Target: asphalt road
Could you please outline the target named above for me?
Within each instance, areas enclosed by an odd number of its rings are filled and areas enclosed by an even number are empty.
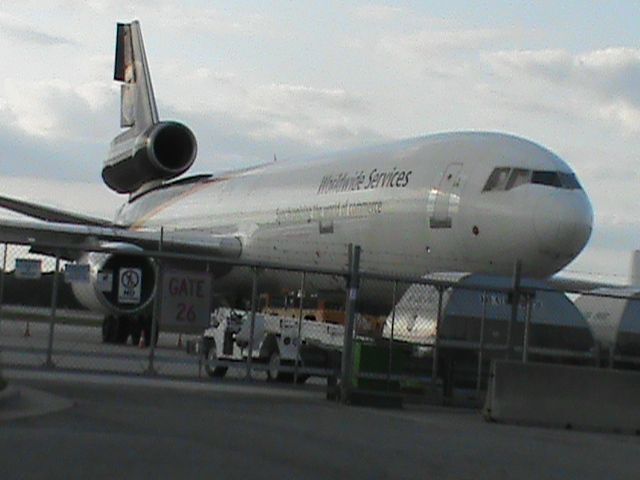
[[[475,411],[434,407],[409,407],[397,411],[343,406],[326,401],[318,388],[292,389],[259,383],[253,385],[231,380],[218,384],[96,376],[9,372],[13,385],[24,384],[74,401],[74,406],[58,413],[1,423],[0,433],[0,469],[3,478],[195,478],[252,479],[257,478],[308,479],[356,478],[373,479],[395,478],[507,479],[603,479],[637,479],[640,468],[640,437],[486,424]]]
[[[97,325],[85,325],[57,323],[54,328],[52,361],[58,369],[92,372],[103,372],[133,375],[140,375],[148,372],[150,349],[129,344],[125,345],[103,344],[101,338],[101,327]],[[28,328],[29,336],[24,335],[27,329],[27,321],[3,318],[0,324],[0,344],[1,364],[12,367],[38,368],[46,363],[49,334],[49,324],[45,322],[30,322]],[[159,375],[175,378],[192,379],[207,377],[198,356],[186,353],[186,342],[197,336],[185,334],[180,337],[177,333],[161,332],[155,351],[153,370]],[[231,367],[226,375],[233,378],[245,377],[246,373],[246,365],[242,362],[228,363]],[[253,375],[257,378],[266,379],[265,365],[253,361]],[[325,381],[315,376],[311,381],[316,383]]]
[[[142,349],[132,345],[115,345],[102,343],[100,326],[56,324],[54,330],[52,359],[57,368],[91,371],[101,371],[128,374],[142,374],[149,368],[149,348]],[[26,322],[19,320],[3,319],[0,328],[0,352],[2,352],[2,364],[10,366],[37,367],[45,364],[50,324],[42,322],[29,322],[29,336],[25,336]],[[183,335],[182,347],[178,345],[179,334],[162,332],[155,352],[154,368],[158,374],[175,377],[196,378],[200,375],[205,375],[199,366],[197,357],[186,353],[185,342],[194,335]]]

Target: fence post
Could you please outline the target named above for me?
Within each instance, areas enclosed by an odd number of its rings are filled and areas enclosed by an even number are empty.
[[[523,363],[528,363],[528,352],[530,331],[531,325],[530,326],[532,312],[533,298],[533,293],[528,293],[524,296],[527,303],[523,341],[523,346],[522,359]]]
[[[356,308],[356,304],[358,295],[359,281],[359,267],[360,263],[361,247],[357,245],[352,247],[350,244],[350,260],[348,282],[348,290],[346,302],[346,317],[342,357],[341,384],[341,399],[344,404],[350,402],[350,392],[353,380],[353,343]]]
[[[507,331],[507,347],[506,358],[509,360],[513,358],[514,354],[514,338],[519,306],[520,291],[521,269],[522,264],[521,260],[517,260],[514,265],[512,290],[511,309],[511,316]]]
[[[252,267],[252,272],[253,276],[252,283],[251,309],[250,318],[250,331],[249,342],[247,348],[246,377],[247,380],[251,379],[252,361],[253,348],[255,329],[255,323],[257,306],[258,288],[257,282],[258,280],[258,273],[256,267]]]
[[[205,362],[208,364],[209,360],[205,355],[205,348],[198,348],[198,379],[202,378],[202,369]],[[213,276],[210,262],[206,261],[206,272],[212,280],[210,284],[211,285],[209,293],[210,298],[212,302],[210,305],[212,305],[215,297],[215,283],[213,279]],[[207,325],[207,329],[211,324],[211,317],[212,313],[211,308],[208,314]],[[204,346],[203,338],[204,334],[200,337],[200,347]]]
[[[2,311],[4,300],[5,277],[7,257],[7,247],[8,247],[7,243],[4,243],[4,248],[2,264],[2,269],[0,272],[0,324],[2,319]]]
[[[618,336],[614,337],[614,342],[610,345],[608,353],[608,368],[613,370],[614,366],[615,356],[615,352],[617,345],[617,337]]]
[[[438,295],[438,302],[436,322],[435,335],[433,346],[432,365],[432,386],[435,391],[437,385],[438,369],[438,350],[439,334],[441,322],[442,313],[443,293],[443,288],[440,286],[437,287]]]
[[[149,375],[154,375],[157,373],[154,366],[156,338],[158,334],[159,318],[161,311],[163,272],[163,263],[161,258],[157,256],[157,267],[155,273],[155,297],[153,307],[149,351],[148,367],[145,373]],[[159,241],[158,252],[161,253],[163,249],[164,230],[162,226],[160,229],[160,237]]]
[[[476,392],[476,396],[479,397],[481,386],[482,370],[484,343],[486,315],[487,296],[487,292],[486,290],[482,292],[482,315],[480,325],[480,333],[478,353],[478,366],[477,373]]]
[[[7,251],[7,243],[4,243],[4,248],[2,265],[2,269],[0,272],[0,333],[1,331],[2,314],[2,310],[4,299],[5,273],[6,269]],[[2,360],[0,356],[0,383],[4,382],[3,381],[2,368]],[[0,355],[2,353],[0,349]]]
[[[47,349],[46,360],[44,366],[46,368],[54,368],[55,365],[52,359],[53,341],[57,305],[58,289],[58,282],[60,262],[60,253],[56,250],[55,264],[55,268],[54,272],[52,290],[49,329],[48,344]]]
[[[392,372],[393,352],[393,343],[395,323],[396,310],[397,294],[397,280],[395,280],[393,284],[392,303],[391,322],[391,326],[389,340],[389,354],[388,367],[387,388],[390,389],[390,384]]]
[[[601,364],[601,352],[599,343],[596,341],[594,341],[594,348],[593,346],[594,355],[593,353],[594,359],[594,363],[596,368],[600,368]]]
[[[298,374],[299,364],[301,359],[300,355],[301,343],[301,332],[303,317],[303,306],[305,291],[306,272],[302,272],[300,288],[300,298],[297,335],[296,353],[296,357],[294,367],[294,383],[297,384],[298,382]]]

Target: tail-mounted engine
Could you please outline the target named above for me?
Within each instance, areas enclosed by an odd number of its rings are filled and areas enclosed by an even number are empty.
[[[178,122],[164,121],[153,125],[144,132],[131,139],[125,137],[131,130],[116,138],[112,143],[111,154],[102,171],[103,180],[112,189],[120,193],[129,193],[134,192],[147,183],[156,180],[168,180],[178,176],[187,171],[196,159],[197,145],[195,137],[189,128]]]

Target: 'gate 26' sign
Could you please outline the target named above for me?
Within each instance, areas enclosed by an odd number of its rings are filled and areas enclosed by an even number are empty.
[[[163,278],[163,294],[161,304],[161,325],[185,326],[194,327],[198,326],[205,327],[209,324],[211,301],[211,279],[210,274],[175,270],[164,271]]]

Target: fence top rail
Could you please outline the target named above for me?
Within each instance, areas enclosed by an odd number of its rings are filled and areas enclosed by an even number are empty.
[[[244,260],[239,258],[227,257],[208,254],[175,252],[137,248],[133,248],[126,251],[127,255],[152,258],[158,260],[173,260],[196,261],[243,268],[253,268],[261,270],[277,270],[298,273],[338,276],[348,278],[350,273],[346,265],[342,268],[331,268],[308,265],[294,265],[277,262]],[[513,285],[503,286],[467,283],[461,285],[458,279],[451,280],[401,275],[360,270],[359,275],[361,280],[366,280],[430,286],[443,290],[455,287],[464,290],[508,293],[513,292]],[[3,242],[7,245],[20,245],[33,248],[40,252],[84,252],[107,253],[122,253],[122,249],[109,244],[103,245],[80,243],[34,242],[18,243],[14,242]],[[582,294],[602,298],[640,300],[640,296],[631,295],[626,291],[618,293],[609,290],[603,291],[555,286],[547,286],[539,285],[534,287],[520,286],[518,292],[525,296],[533,296],[537,292],[559,292],[567,294]]]
[[[226,257],[207,254],[174,252],[137,248],[126,251],[127,255],[144,257],[162,260],[182,260],[206,262],[238,267],[268,270],[277,270],[293,272],[347,277],[351,274],[347,268],[341,269],[321,267],[309,265],[294,265],[275,262],[243,260],[239,258]],[[359,275],[361,279],[375,280],[411,284],[420,284],[445,289],[453,287],[482,291],[507,292],[512,291],[512,287],[492,286],[468,284],[460,285],[457,280],[448,280],[431,278],[378,273],[364,270],[360,270]],[[64,251],[106,253],[122,253],[122,249],[115,246],[104,245],[82,244],[48,243],[38,242],[21,244],[41,250],[56,252]],[[524,294],[535,290],[521,287],[520,292]]]

